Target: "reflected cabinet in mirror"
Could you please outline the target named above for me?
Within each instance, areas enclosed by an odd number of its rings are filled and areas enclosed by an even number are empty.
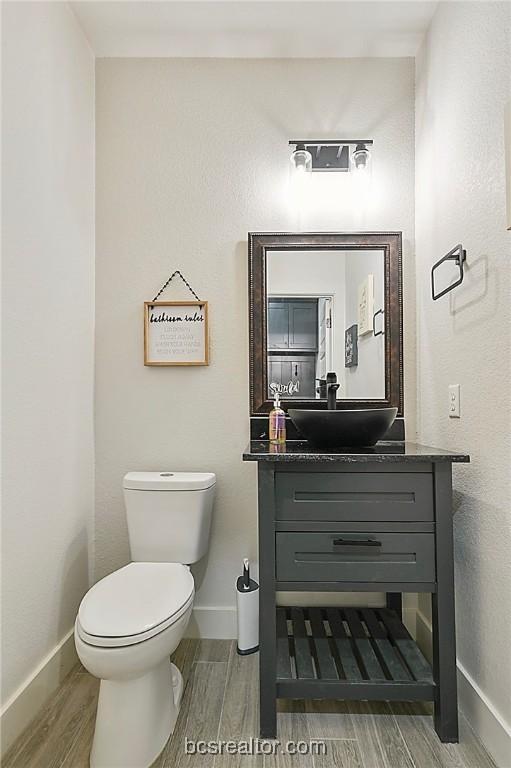
[[[279,394],[284,408],[292,407],[321,408],[326,405],[327,375],[335,372],[337,379],[337,408],[396,406],[399,416],[403,414],[401,233],[321,233],[315,234],[249,233],[250,368],[251,410],[253,415],[269,412],[275,394]]]

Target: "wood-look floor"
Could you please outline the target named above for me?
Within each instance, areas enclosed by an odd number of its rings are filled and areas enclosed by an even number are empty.
[[[185,755],[184,738],[196,740],[247,740],[258,735],[258,656],[239,657],[232,641],[198,640],[184,639],[172,658],[184,675],[186,686],[175,732],[152,768],[289,768],[461,768],[495,768],[493,763],[464,720],[460,716],[460,745],[442,745],[434,732],[429,706],[421,704],[349,703],[338,701],[280,701],[278,718],[280,742],[316,739],[325,741],[327,753],[321,756],[261,755]],[[12,747],[2,763],[3,768],[87,768],[94,726],[98,682],[80,667],[68,676],[45,709]]]

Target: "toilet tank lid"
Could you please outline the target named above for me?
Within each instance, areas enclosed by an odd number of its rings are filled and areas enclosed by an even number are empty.
[[[125,475],[123,482],[124,489],[137,490],[174,491],[191,490],[189,491],[204,490],[214,485],[216,481],[215,473],[184,472],[175,472],[163,470],[159,472],[130,472]]]

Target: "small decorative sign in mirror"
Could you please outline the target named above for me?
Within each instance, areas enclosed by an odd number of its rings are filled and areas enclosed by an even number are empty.
[[[144,303],[144,366],[192,366],[209,364],[208,325],[208,302],[196,301],[186,301],[176,302],[154,301]]]
[[[354,367],[358,365],[358,325],[354,324],[345,331],[345,367],[348,368]]]

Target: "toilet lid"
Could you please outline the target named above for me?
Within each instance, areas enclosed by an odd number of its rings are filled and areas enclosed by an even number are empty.
[[[82,600],[78,614],[78,626],[80,634],[86,642],[103,646],[118,646],[139,642],[160,632],[179,618],[193,600],[194,590],[193,576],[187,566],[176,563],[132,563],[107,576],[92,587]]]
[[[195,491],[208,489],[216,484],[216,477],[215,473],[181,472],[165,471],[157,472],[128,472],[125,476],[123,482],[123,486],[125,490],[162,491]]]

